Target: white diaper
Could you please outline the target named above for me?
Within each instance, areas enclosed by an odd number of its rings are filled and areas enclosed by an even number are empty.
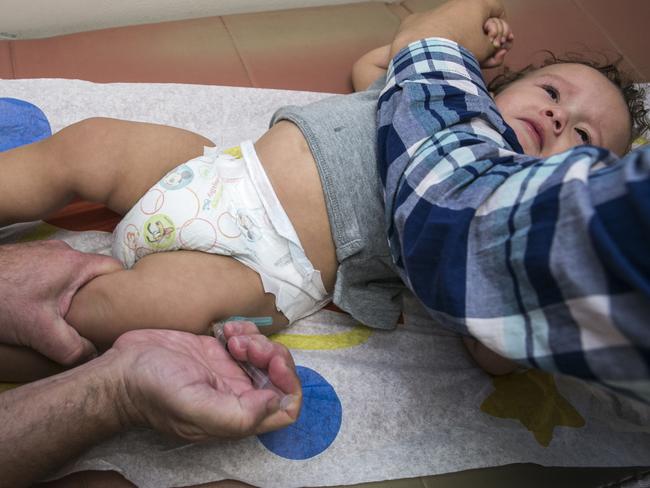
[[[213,148],[205,148],[204,155],[189,161],[172,170],[147,192],[124,217],[115,230],[113,236],[113,256],[130,268],[140,257],[157,252],[185,249],[232,256],[260,274],[265,291],[274,294],[277,308],[292,322],[312,313],[324,306],[330,299],[323,285],[319,270],[315,270],[305,254],[294,228],[276,195],[250,141],[246,141],[239,146],[220,152]]]

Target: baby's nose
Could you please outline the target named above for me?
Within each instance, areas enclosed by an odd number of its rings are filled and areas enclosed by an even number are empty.
[[[554,131],[559,133],[563,128],[565,124],[565,117],[563,117],[562,113],[559,109],[553,110],[549,109],[545,111],[545,115],[551,119]]]

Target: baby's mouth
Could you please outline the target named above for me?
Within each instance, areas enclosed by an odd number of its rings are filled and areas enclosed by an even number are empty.
[[[544,140],[542,131],[538,124],[531,120],[527,119],[521,119],[531,139],[534,141],[538,148],[539,153],[541,154]]]

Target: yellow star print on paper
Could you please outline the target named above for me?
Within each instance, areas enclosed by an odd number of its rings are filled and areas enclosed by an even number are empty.
[[[497,418],[509,418],[518,420],[532,433],[539,444],[546,448],[552,440],[554,428],[560,426],[579,428],[585,426],[585,420],[559,392],[556,387],[553,375],[537,370],[533,369],[493,378],[492,380],[495,390],[481,405],[480,410]]]
[[[647,137],[640,136],[634,141],[632,145],[633,149],[641,146],[649,144],[650,142]]]

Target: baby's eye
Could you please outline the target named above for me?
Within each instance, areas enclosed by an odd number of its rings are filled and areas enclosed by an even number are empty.
[[[550,85],[543,85],[542,87],[555,102],[559,99],[559,94],[557,89]]]
[[[591,139],[588,133],[585,131],[581,129],[575,129],[579,136],[581,140],[584,144],[589,144],[591,143]]]

